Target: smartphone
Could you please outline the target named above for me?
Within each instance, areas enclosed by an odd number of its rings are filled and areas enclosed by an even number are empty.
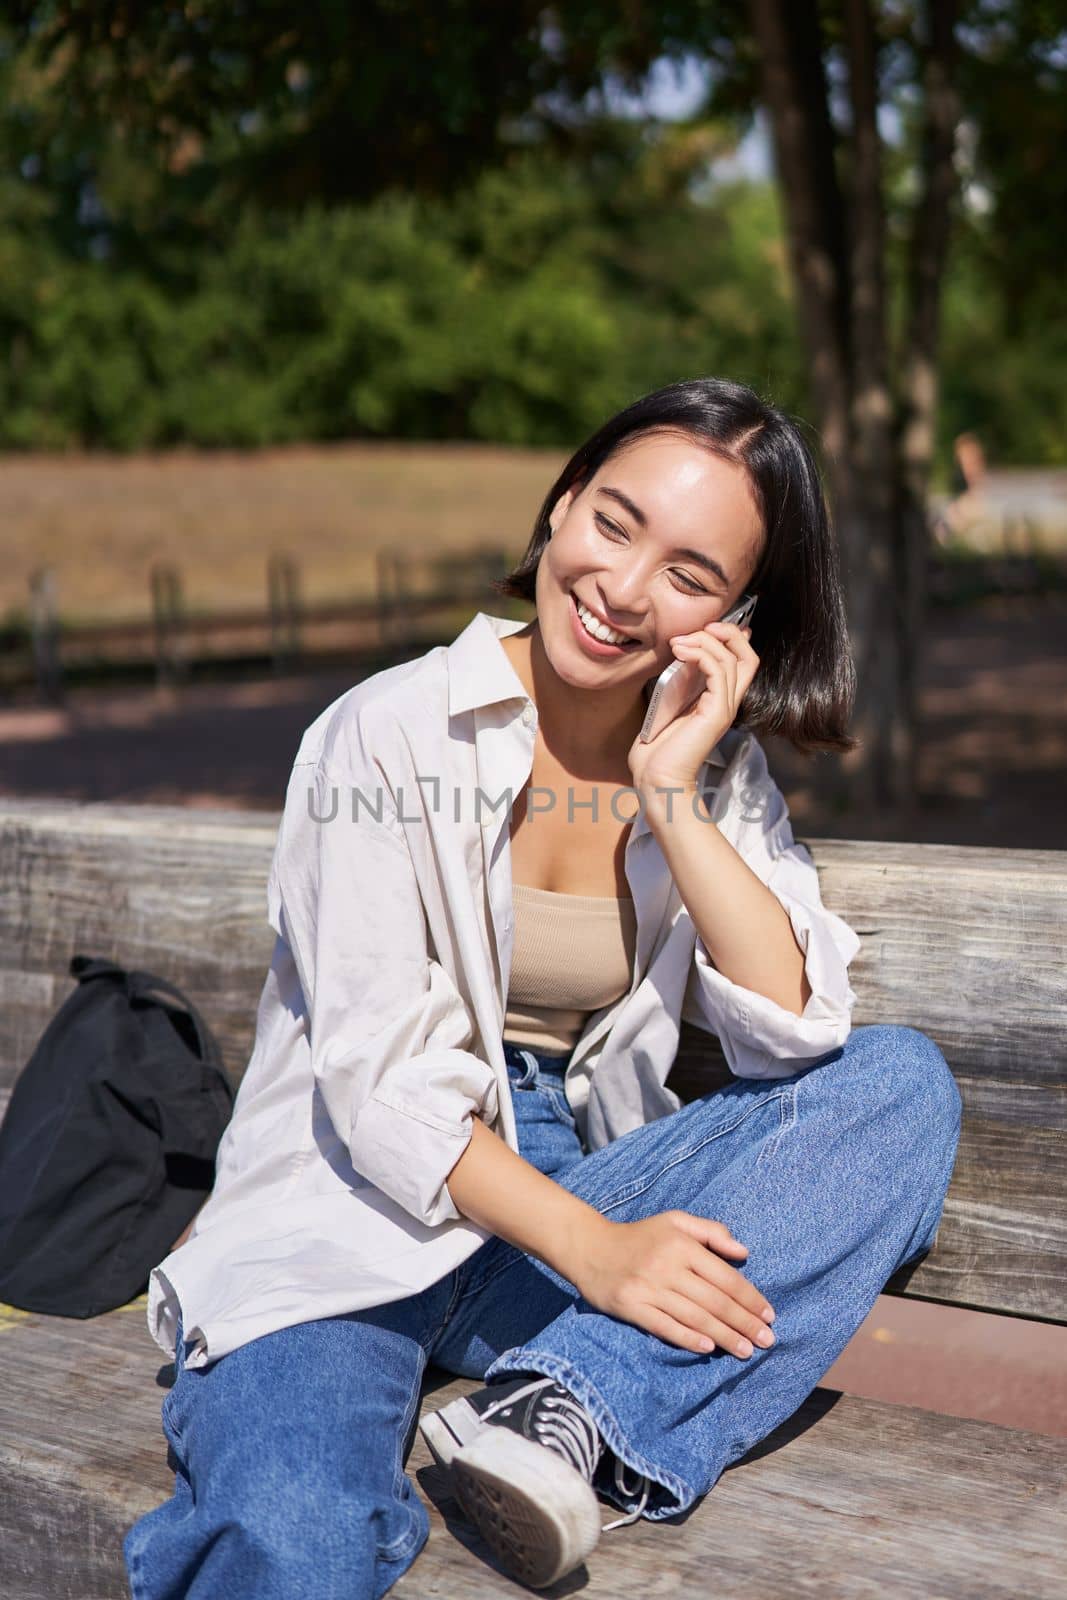
[[[669,664],[659,676],[651,692],[644,721],[639,737],[641,742],[649,742],[692,704],[706,686],[706,678],[696,662],[675,660]],[[719,620],[745,626],[754,612],[757,596],[745,594],[738,603]]]

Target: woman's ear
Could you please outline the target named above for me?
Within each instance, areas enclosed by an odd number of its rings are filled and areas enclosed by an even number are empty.
[[[551,534],[556,531],[564,519],[575,496],[575,490],[571,488],[558,498],[549,516],[549,522]]]

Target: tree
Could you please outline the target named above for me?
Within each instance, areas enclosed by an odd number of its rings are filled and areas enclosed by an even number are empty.
[[[885,176],[878,116],[881,97],[880,56],[888,45],[869,0],[843,0],[831,34],[814,0],[751,0],[752,31],[762,59],[762,93],[772,125],[802,331],[808,348],[813,399],[820,419],[847,579],[850,626],[859,684],[855,729],[861,745],[853,766],[853,796],[862,805],[909,807],[915,788],[918,659],[923,633],[927,536],[925,504],[935,438],[938,312],[956,178],[952,159],[960,107],[955,85],[955,0],[929,0],[913,23],[918,68],[912,81],[922,92],[922,130],[901,341],[893,362],[887,285]]]
[[[907,807],[915,796],[917,680],[924,628],[927,537],[925,506],[934,451],[942,293],[962,172],[991,198],[984,266],[1004,287],[1008,315],[1023,320],[1025,300],[1059,303],[1059,231],[1055,210],[1041,201],[1063,187],[1067,54],[1062,0],[667,0],[663,3],[563,0],[489,8],[473,0],[313,0],[297,10],[273,0],[250,6],[218,0],[121,0],[107,8],[88,0],[16,0],[7,9],[15,40],[48,88],[38,102],[37,141],[69,194],[68,232],[104,216],[114,250],[198,234],[218,240],[245,202],[268,208],[344,203],[396,187],[445,194],[530,143],[598,158],[608,124],[602,113],[619,84],[639,92],[654,62],[697,58],[707,64],[709,93],[702,115],[732,117],[742,129],[763,106],[771,123],[799,325],[808,353],[809,386],[844,556],[859,687],[856,727],[862,744],[847,774],[853,800],[868,807]],[[71,153],[70,119],[99,137],[98,170],[87,179]],[[86,205],[86,182],[124,197],[125,237],[106,204]]]

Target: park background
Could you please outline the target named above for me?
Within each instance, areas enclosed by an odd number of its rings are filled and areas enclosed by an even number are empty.
[[[378,665],[452,636],[476,607],[525,618],[530,610],[491,595],[376,641],[316,622],[319,612],[380,601],[383,564],[415,569],[482,548],[516,559],[562,460],[606,415],[659,384],[706,373],[748,382],[819,436],[845,562],[860,682],[858,758],[849,764],[770,751],[800,834],[1067,848],[1062,779],[1067,751],[1067,334],[1060,239],[1067,202],[1067,17],[1058,3],[709,4],[484,6],[391,0],[245,8],[192,0],[182,6],[9,5],[0,24],[0,525],[0,793],[278,809],[300,732],[335,695]],[[1067,1434],[1067,1343],[1060,1329],[884,1297],[824,1383],[963,1415]],[[267,576],[283,564],[300,627],[283,650],[270,623]],[[160,647],[160,593],[181,596]]]

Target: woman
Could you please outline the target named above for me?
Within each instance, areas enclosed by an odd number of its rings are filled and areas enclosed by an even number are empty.
[[[131,1529],[125,1547],[134,1600],[199,1596],[381,1596],[412,1563],[428,1535],[428,1516],[403,1469],[428,1361],[485,1385],[424,1419],[424,1433],[466,1508],[509,1571],[535,1587],[550,1583],[588,1556],[600,1533],[599,1492],[632,1520],[682,1512],[801,1403],[855,1332],[893,1270],[931,1245],[954,1161],[961,1102],[937,1046],[905,1027],[850,1028],[853,932],[822,905],[811,857],[796,844],[755,734],[776,732],[803,748],[846,749],[852,682],[834,548],[816,469],[796,426],[743,387],[697,379],[649,395],[610,420],[572,457],[547,496],[524,559],[501,587],[536,603],[528,626],[479,613],[452,644],[372,676],[329,707],[306,733],[294,767],[268,887],[276,948],[259,1007],[255,1047],[219,1157],[216,1187],[189,1240],[152,1274],[149,1326],[178,1369],[162,1411],[176,1466],[174,1497]],[[665,1085],[683,1017],[719,1038],[734,1079],[683,1107]],[[649,741],[640,738],[650,686],[673,659],[694,663],[704,690]],[[721,620],[746,593],[758,596],[752,628]]]

